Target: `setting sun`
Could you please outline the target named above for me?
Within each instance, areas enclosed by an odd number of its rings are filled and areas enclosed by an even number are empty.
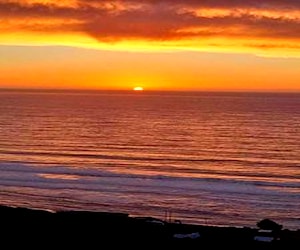
[[[137,91],[143,91],[144,90],[143,87],[134,87],[134,89],[132,90]]]

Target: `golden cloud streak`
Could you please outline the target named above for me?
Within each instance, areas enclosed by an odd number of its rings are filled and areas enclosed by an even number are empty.
[[[18,32],[22,30],[41,31],[45,31],[49,30],[53,32],[54,33],[56,33],[55,30],[58,30],[62,28],[62,27],[66,27],[70,25],[79,25],[85,22],[75,19],[47,18],[19,18],[17,19],[10,20],[4,21],[0,21],[0,31],[4,32],[13,33],[20,33]],[[24,39],[27,35],[27,32],[24,32]]]
[[[298,10],[287,10],[283,11],[273,10],[269,10],[253,9],[255,8],[249,9],[241,9],[239,8],[231,10],[232,9],[219,9],[209,8],[211,9],[203,8],[198,9],[190,8],[184,8],[179,12],[182,13],[194,13],[196,16],[201,17],[211,18],[222,17],[230,17],[241,18],[244,16],[252,16],[258,19],[262,18],[266,18],[279,19],[279,18],[289,20],[300,20],[300,11]]]

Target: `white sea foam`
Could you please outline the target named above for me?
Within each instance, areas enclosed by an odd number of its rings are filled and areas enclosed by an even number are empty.
[[[289,189],[278,190],[274,188],[281,188],[282,187],[294,189],[300,189],[300,181],[293,181],[281,183],[265,181],[237,180],[232,179],[177,177],[158,175],[124,174],[101,170],[102,169],[75,168],[64,166],[50,166],[52,167],[23,164],[1,163],[0,170],[1,175],[0,184],[10,186],[45,188],[51,189],[62,188],[67,188],[78,189],[83,188],[89,190],[100,190],[108,186],[114,186],[117,188],[126,186],[140,190],[145,190],[161,192],[182,193],[188,193],[201,191],[209,191],[227,193],[237,193],[263,195],[281,195]],[[273,191],[270,187],[274,187]],[[119,191],[122,192],[122,187]]]

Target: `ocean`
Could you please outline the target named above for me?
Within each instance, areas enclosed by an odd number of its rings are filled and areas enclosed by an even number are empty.
[[[256,227],[256,223],[265,218],[271,219],[290,229],[300,229],[300,94],[292,93],[234,93],[200,92],[147,92],[45,91],[9,91],[1,90],[0,95],[0,204],[4,205],[53,210],[80,210],[128,213],[133,216],[151,216],[164,219],[179,220],[186,223],[223,226]]]

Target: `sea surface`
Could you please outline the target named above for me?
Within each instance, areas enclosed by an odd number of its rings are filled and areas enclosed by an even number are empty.
[[[133,93],[129,92],[31,91],[1,91],[0,93],[0,204],[52,210],[83,210],[127,213],[133,216],[152,216],[162,219],[180,220],[187,223],[227,226],[244,226],[255,227],[258,221],[265,218],[272,219],[289,229],[300,229],[300,94],[284,93],[266,93],[148,92]]]

